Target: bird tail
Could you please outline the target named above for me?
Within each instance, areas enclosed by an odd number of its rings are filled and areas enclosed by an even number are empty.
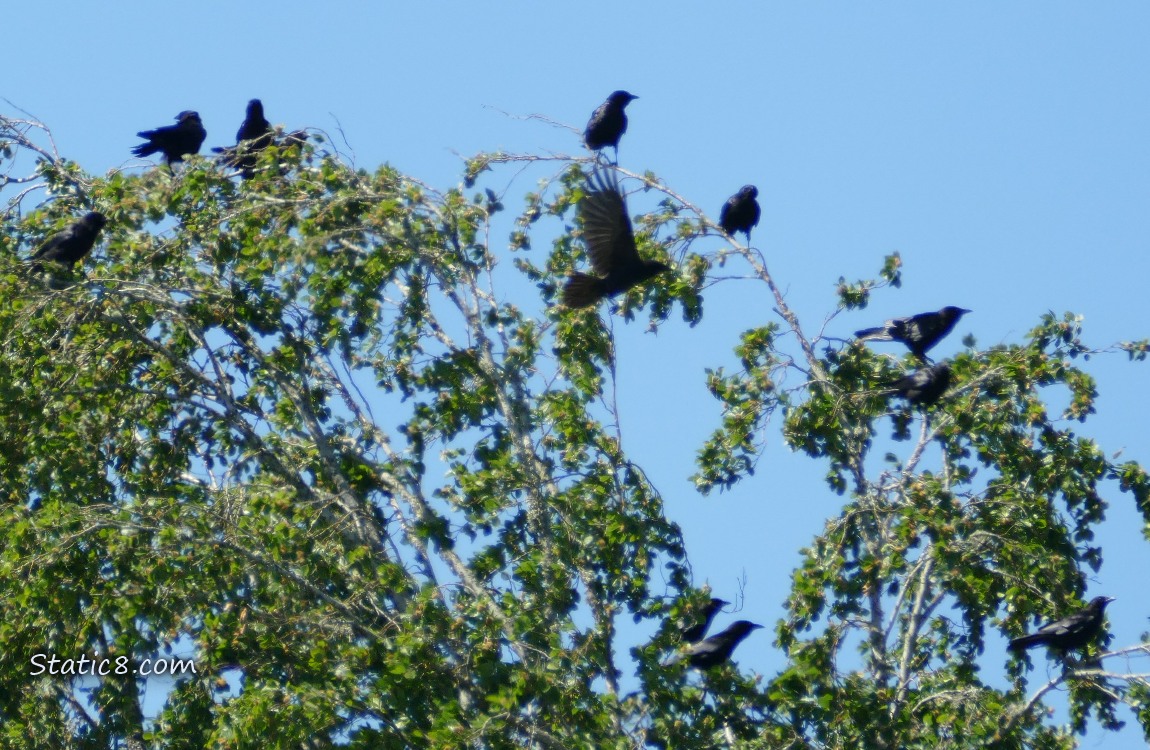
[[[155,153],[160,150],[159,146],[153,142],[149,141],[150,142],[143,143],[133,148],[132,151],[133,155],[140,157],[145,157]],[[139,133],[140,137],[147,137],[143,133]]]
[[[889,341],[893,340],[888,331],[885,327],[863,329],[855,332],[856,339],[860,341],[872,340],[879,341]]]
[[[596,277],[577,272],[570,276],[563,290],[562,301],[565,306],[573,308],[589,307],[595,304],[606,295],[602,280]]]
[[[1044,642],[1044,636],[1040,634],[1032,634],[1012,639],[1008,645],[1008,649],[1012,651],[1023,651],[1033,646],[1038,645]]]

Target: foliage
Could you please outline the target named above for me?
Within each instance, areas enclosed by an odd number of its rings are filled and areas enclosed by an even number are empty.
[[[1070,687],[1071,725],[1053,727],[1026,693],[1025,660],[1009,660],[1007,690],[981,680],[979,661],[989,632],[1015,633],[1082,600],[1085,572],[1102,564],[1092,533],[1105,516],[1104,486],[1118,487],[1150,515],[1150,479],[1137,463],[1117,464],[1048,413],[1048,389],[1066,391],[1065,420],[1085,421],[1097,396],[1077,318],[1048,315],[1020,344],[964,352],[952,362],[956,385],[926,415],[892,403],[884,390],[910,363],[806,335],[756,250],[735,243],[700,253],[694,242],[716,228],[700,210],[651,175],[632,174],[660,203],[634,222],[640,254],[674,263],[676,270],[616,300],[618,315],[654,327],[699,322],[710,271],[728,261],[742,263],[773,295],[779,316],[735,334],[738,371],[710,368],[705,385],[722,406],[720,425],[701,448],[694,481],[703,494],[751,475],[772,415],[779,415],[786,444],[821,461],[844,506],[806,550],[776,636],[787,666],[771,679],[748,678],[729,665],[697,679],[664,658],[676,647],[676,628],[707,596],[693,587],[681,536],[642,470],[626,458],[613,405],[614,340],[599,311],[565,311],[556,305],[563,276],[584,262],[577,212],[585,165],[566,161],[528,197],[509,237],[514,269],[499,265],[497,222],[506,198],[478,182],[514,157],[491,153],[469,161],[464,186],[440,192],[385,166],[371,172],[351,167],[317,137],[264,151],[255,177],[241,182],[209,159],[192,157],[185,167],[91,177],[6,119],[4,143],[40,156],[33,181],[54,196],[0,233],[0,603],[0,747],[110,747],[127,738],[154,747],[712,747],[1068,747],[1091,715],[1113,727],[1116,702],[1126,699],[1146,716],[1146,685],[1083,663],[1057,678]],[[179,681],[154,722],[141,715],[136,680],[117,676],[86,685],[28,671],[34,653],[154,657],[193,644],[198,675]],[[110,218],[97,253],[78,268],[34,271],[18,260],[30,246],[91,207]],[[617,623],[623,616],[658,627],[652,642],[632,650],[641,688],[625,694]],[[839,281],[840,308],[862,308],[874,291],[902,283],[898,255],[886,259],[877,280]],[[562,224],[546,256],[532,245]],[[1133,360],[1146,355],[1141,342],[1121,345]],[[11,200],[12,217],[30,199],[26,191]]]

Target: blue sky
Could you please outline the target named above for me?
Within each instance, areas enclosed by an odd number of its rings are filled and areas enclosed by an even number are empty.
[[[982,346],[1019,341],[1046,310],[1083,314],[1086,341],[1098,345],[1150,336],[1144,300],[1150,269],[1150,95],[1150,5],[1142,2],[788,3],[526,3],[198,3],[194,6],[136,3],[17,3],[5,9],[0,37],[10,66],[0,94],[51,126],[61,152],[97,174],[129,164],[137,130],[169,124],[181,109],[199,110],[208,131],[207,147],[232,143],[248,98],[260,97],[272,123],[342,132],[359,167],[388,162],[435,187],[458,184],[462,156],[493,149],[583,154],[576,134],[521,117],[535,112],[580,128],[608,92],[621,87],[637,94],[619,161],[633,171],[652,170],[714,217],[724,200],[746,182],[758,185],[764,217],[753,237],[804,326],[814,330],[834,307],[836,279],[874,276],[886,254],[898,250],[904,261],[903,289],[879,292],[868,309],[832,320],[827,334],[841,336],[884,319],[953,304],[974,310],[933,354],[947,357],[969,332]],[[655,336],[616,320],[625,446],[652,477],[684,531],[697,580],[731,600],[746,575],[744,618],[772,625],[779,616],[798,553],[842,502],[821,481],[825,466],[787,451],[774,424],[756,476],[730,493],[700,499],[688,481],[696,449],[718,422],[718,405],[703,391],[703,368],[730,364],[739,330],[774,318],[765,288],[731,281],[706,297],[707,320],[695,330],[668,324]],[[1150,551],[1128,497],[1114,491],[1110,516],[1099,534],[1106,562],[1087,593],[1118,596],[1109,611],[1117,646],[1131,645],[1148,626],[1143,572],[1150,568]],[[1086,365],[1099,381],[1098,415],[1076,431],[1098,438],[1104,450],[1147,463],[1145,366],[1111,354]],[[742,667],[772,675],[781,663],[767,632],[755,634],[737,653]],[[1144,747],[1137,730],[1116,737],[1092,733],[1088,746]],[[506,203],[514,211],[535,178],[512,182]],[[984,678],[1001,671],[1001,655],[987,652]],[[721,525],[715,511],[741,520],[733,529]],[[1036,681],[1047,667],[1036,653]]]

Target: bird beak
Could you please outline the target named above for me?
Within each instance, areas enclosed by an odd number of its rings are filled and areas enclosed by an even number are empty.
[[[1105,601],[1108,603],[1115,601],[1117,599],[1114,597],[1105,597]]]

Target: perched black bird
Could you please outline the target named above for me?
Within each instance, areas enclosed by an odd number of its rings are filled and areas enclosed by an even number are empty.
[[[628,103],[638,97],[622,90],[617,90],[610,95],[607,100],[594,111],[584,131],[584,141],[589,150],[598,151],[607,146],[612,146],[617,151],[619,140],[627,128],[627,118],[624,111]]]
[[[262,102],[258,99],[251,99],[247,105],[245,118],[236,134],[237,144],[246,141],[263,141],[264,146],[270,138],[271,130],[270,124],[265,117]]]
[[[738,231],[744,232],[749,240],[751,229],[758,224],[761,212],[760,207],[756,200],[758,189],[752,185],[744,185],[739,192],[729,198],[721,209],[720,218],[720,225],[724,232],[732,236]]]
[[[251,99],[247,106],[246,117],[236,134],[237,146],[222,148],[212,148],[213,152],[223,154],[222,160],[225,164],[240,169],[243,177],[247,179],[253,176],[253,169],[257,160],[257,153],[272,143],[272,130],[264,115],[262,102],[258,99]]]
[[[917,370],[901,378],[890,386],[900,395],[904,397],[912,404],[925,407],[935,404],[950,386],[951,380],[951,372],[949,366],[945,363],[939,363],[930,367]]]
[[[106,224],[106,217],[100,212],[90,212],[63,230],[51,236],[29,260],[34,261],[50,261],[73,266],[89,253],[93,247],[101,230]]]
[[[694,644],[685,650],[675,661],[686,658],[691,666],[700,669],[708,669],[723,663],[729,659],[734,649],[751,631],[763,627],[745,620],[739,620],[720,633]]]
[[[711,598],[709,602],[704,606],[700,613],[700,619],[693,625],[682,630],[682,641],[686,643],[695,643],[701,640],[705,635],[714,617],[721,608],[730,603],[718,598]]]
[[[916,357],[926,363],[926,352],[950,332],[959,319],[971,310],[951,306],[947,306],[936,312],[921,313],[913,316],[888,320],[880,327],[860,330],[855,334],[859,341],[899,341],[904,343]]]
[[[1110,602],[1115,600],[1111,597],[1097,596],[1086,607],[1062,619],[1045,624],[1032,634],[1013,639],[1009,642],[1009,649],[1015,651],[1025,650],[1037,645],[1043,645],[1058,651],[1068,651],[1082,648],[1095,638],[1101,632],[1105,607]]]
[[[184,155],[197,154],[207,134],[196,111],[183,111],[176,116],[177,124],[137,133],[138,137],[146,138],[147,142],[132,148],[134,156],[143,157],[159,152],[163,154],[169,166],[174,162],[183,160]]]
[[[588,190],[580,205],[584,238],[590,263],[596,276],[576,272],[570,276],[563,290],[563,304],[569,307],[587,307],[639,284],[670,268],[662,262],[641,259],[638,254],[625,199],[612,172],[609,176],[597,171],[588,179]]]

